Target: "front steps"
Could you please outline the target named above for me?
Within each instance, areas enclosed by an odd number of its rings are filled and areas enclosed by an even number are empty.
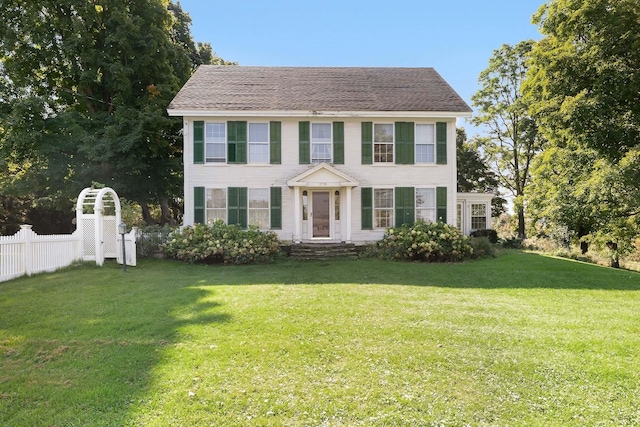
[[[317,260],[340,259],[356,259],[358,255],[357,247],[352,243],[301,243],[297,244],[293,244],[291,247],[290,257],[294,259],[305,260]]]

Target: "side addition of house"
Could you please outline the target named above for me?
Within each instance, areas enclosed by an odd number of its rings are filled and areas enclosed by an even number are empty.
[[[255,225],[264,230],[274,230],[282,241],[340,241],[362,243],[380,240],[386,228],[420,220],[445,222],[456,225],[468,234],[471,230],[490,227],[490,194],[456,193],[456,118],[470,116],[471,109],[433,68],[355,68],[200,66],[167,108],[170,116],[183,116],[184,156],[184,224],[207,223],[220,219],[230,224]]]

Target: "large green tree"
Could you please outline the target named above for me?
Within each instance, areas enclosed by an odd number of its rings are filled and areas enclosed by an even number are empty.
[[[522,93],[522,86],[528,70],[527,61],[534,42],[529,40],[521,42],[514,46],[505,45],[494,51],[487,68],[480,73],[479,82],[481,87],[472,97],[472,102],[478,111],[471,120],[473,124],[483,127],[486,131],[486,136],[474,138],[476,147],[481,150],[485,161],[497,175],[501,186],[511,193],[518,221],[518,238],[525,238],[525,209],[524,196],[531,177],[531,163],[535,155],[541,150],[543,143],[536,121],[529,112],[529,106]]]
[[[550,221],[566,225],[592,242],[616,244],[623,253],[638,232],[640,217],[640,105],[640,5],[637,0],[552,0],[541,7],[533,17],[544,37],[535,46],[530,55],[529,74],[524,89],[531,111],[538,119],[541,131],[549,141],[549,147],[536,168],[536,195],[533,200],[540,212]]]
[[[171,220],[170,204],[181,192],[181,142],[178,136],[180,120],[168,117],[165,108],[197,64],[209,62],[213,56],[209,45],[195,46],[188,31],[190,20],[180,7],[165,0],[70,0],[63,2],[51,0],[4,0],[0,12],[0,57],[4,91],[11,95],[0,100],[6,113],[0,120],[0,147],[5,167],[21,171],[7,180],[3,192],[34,199],[34,203],[67,211],[80,190],[96,181],[112,187],[121,195],[146,207],[152,203],[163,207],[163,220]]]

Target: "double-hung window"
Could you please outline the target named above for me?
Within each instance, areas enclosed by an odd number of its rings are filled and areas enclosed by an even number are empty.
[[[332,159],[332,127],[331,123],[311,123],[311,163],[331,163]]]
[[[435,126],[432,124],[416,124],[415,133],[415,151],[416,149],[415,159],[416,163],[435,163]]]
[[[374,189],[374,228],[387,228],[393,226],[394,200],[394,194],[393,189]]]
[[[268,188],[250,188],[248,191],[248,221],[249,225],[255,225],[262,229],[270,229],[270,206],[269,202],[270,198],[270,192]]]
[[[269,163],[269,123],[248,123],[248,150],[249,154],[248,159],[249,163]]]
[[[219,123],[207,122],[205,128],[205,161],[208,163],[226,163],[226,145],[227,141],[226,136],[226,123]]]
[[[374,124],[373,146],[374,158],[373,157],[374,163],[393,163],[394,159],[393,155],[394,151],[394,128],[393,124]]]
[[[226,223],[227,219],[227,197],[225,189],[217,188],[207,189],[206,206],[206,220],[207,224],[212,224],[215,220],[219,219]]]
[[[474,230],[483,229],[487,229],[486,212],[486,204],[471,204],[471,228]]]
[[[416,208],[415,206],[416,220],[422,220],[426,222],[435,222],[436,218],[436,199],[435,188],[416,188],[415,193],[415,200]]]

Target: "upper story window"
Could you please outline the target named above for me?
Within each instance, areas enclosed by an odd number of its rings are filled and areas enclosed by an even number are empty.
[[[248,123],[248,163],[269,163],[269,123]]]
[[[205,129],[205,159],[207,163],[222,163],[226,162],[226,123],[219,123],[207,122]]]
[[[393,157],[394,149],[393,124],[374,124],[373,147],[373,159],[374,163],[393,163],[394,159]]]
[[[311,163],[331,163],[332,159],[332,127],[331,123],[311,123]]]
[[[435,126],[432,124],[416,124],[415,131],[415,163],[435,163]]]

